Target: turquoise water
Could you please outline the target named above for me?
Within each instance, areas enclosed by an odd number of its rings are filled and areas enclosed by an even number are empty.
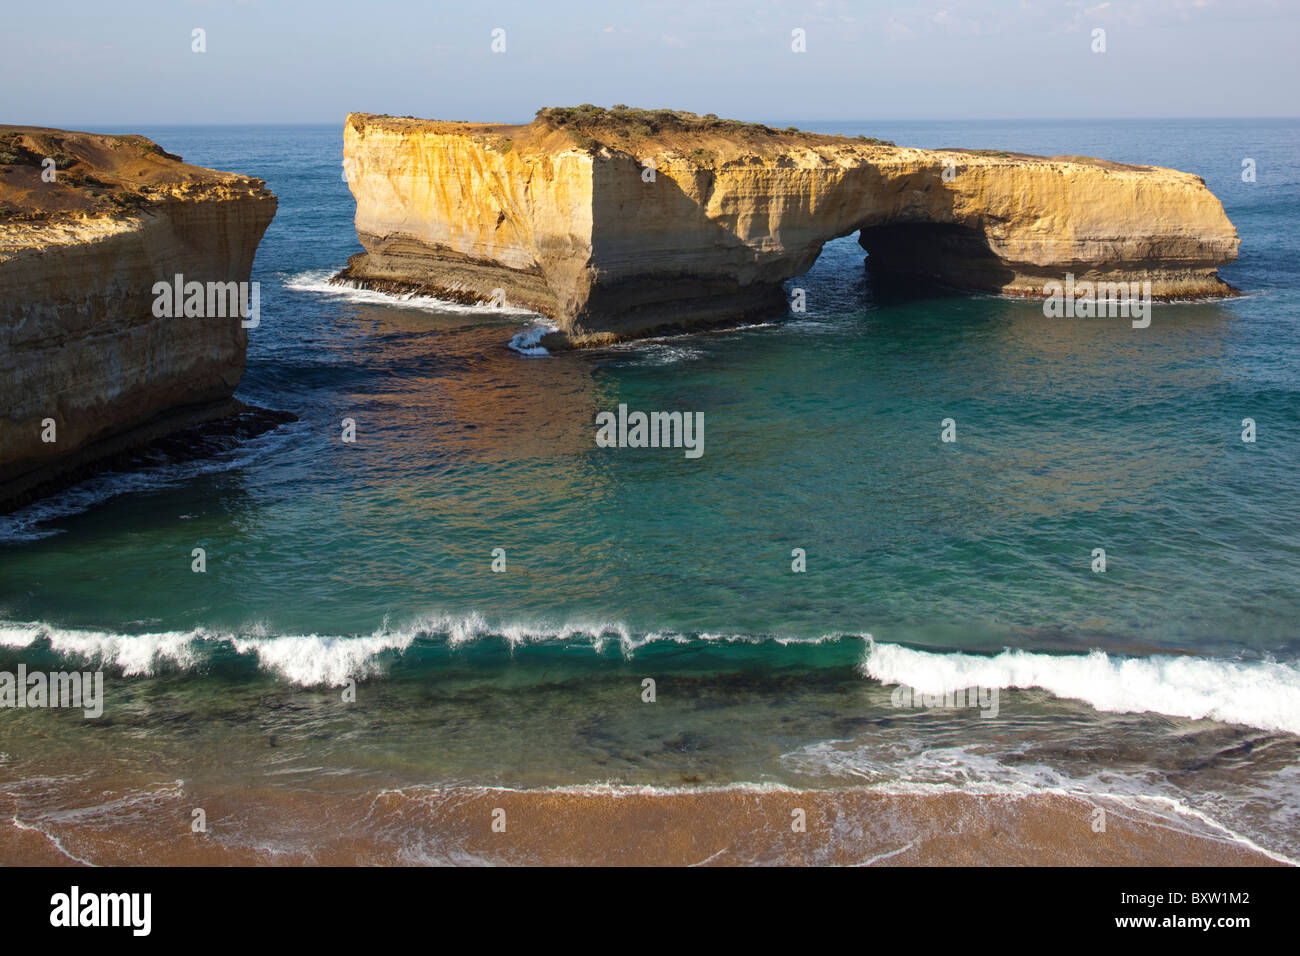
[[[526,319],[352,300],[372,297],[292,291],[357,251],[335,129],[150,130],[191,161],[264,176],[282,204],[256,259],[266,318],[252,340],[241,398],[298,413],[304,421],[231,469],[116,498],[31,529],[59,533],[5,547],[0,580],[6,617],[116,630],[262,627],[271,634],[352,634],[432,616],[480,614],[491,623],[618,624],[634,633],[673,631],[814,637],[841,630],[942,647],[1087,647],[1134,641],[1201,652],[1294,655],[1300,604],[1300,463],[1296,240],[1286,218],[1297,210],[1296,127],[1129,125],[1097,127],[886,129],[883,135],[924,146],[959,142],[1046,153],[1083,149],[1123,161],[1168,163],[1207,176],[1244,238],[1241,262],[1224,274],[1249,294],[1239,301],[1157,307],[1151,329],[1134,331],[1124,319],[1053,321],[1032,303],[872,286],[852,237],[832,243],[800,286],[808,291],[809,313],[793,321],[596,352],[526,360],[506,347]],[[594,414],[625,402],[631,409],[703,411],[705,455],[594,447]],[[1261,180],[1246,185],[1236,176],[1242,152],[1257,154]],[[207,548],[209,572],[190,572],[191,548]],[[792,575],[790,550],[807,549],[808,573]],[[340,442],[342,417],[358,420],[358,442]],[[1107,574],[1090,572],[1092,548],[1107,548]],[[958,443],[938,441],[944,417],[958,421]],[[1258,443],[1240,441],[1242,417],[1258,421]],[[491,572],[496,547],[507,549],[507,573]]]
[[[808,313],[774,323],[575,353],[526,358],[508,345],[537,318],[331,288],[324,282],[358,247],[337,128],[212,127],[141,130],[188,161],[265,178],[281,204],[254,263],[263,303],[239,397],[301,418],[218,459],[99,479],[0,521],[0,618],[8,622],[2,661],[99,660],[110,671],[110,702],[139,721],[99,737],[193,773],[192,740],[163,725],[160,706],[192,734],[212,734],[212,773],[253,738],[274,732],[304,775],[324,763],[395,780],[548,783],[861,779],[863,773],[953,783],[925,761],[962,750],[964,780],[1002,781],[1009,765],[973,764],[1013,752],[1042,770],[1016,780],[1087,780],[1104,770],[1202,809],[1283,851],[1296,839],[1293,763],[1300,720],[1300,345],[1297,341],[1300,123],[1201,121],[1055,124],[798,124],[925,147],[961,146],[1167,165],[1202,175],[1240,232],[1241,259],[1221,274],[1246,294],[1237,300],[1156,306],[1148,330],[1121,319],[1046,320],[1038,304],[888,283],[868,274],[853,236],[829,244],[811,272],[788,285],[807,290]],[[889,667],[895,681],[966,668],[1010,648],[1042,656],[1038,691],[1003,670],[1002,716],[990,720],[935,713],[892,722],[886,661],[860,671],[874,643],[930,653]],[[596,448],[594,415],[623,403],[633,410],[703,411],[705,451]],[[343,719],[332,686],[361,677],[374,709]],[[249,702],[240,720],[206,729],[205,717],[237,700]],[[267,695],[302,706],[287,722],[257,711]],[[1268,756],[1246,766],[1216,756],[1245,742]],[[669,688],[650,711],[638,699],[645,675]],[[1105,652],[1108,668],[1082,676],[1072,670],[1088,651]],[[942,419],[956,419],[958,442],[939,442]],[[1256,159],[1258,182],[1241,182],[1241,158]],[[207,549],[207,573],[190,571],[194,547]],[[1184,673],[1161,668],[1176,655],[1199,663]],[[356,420],[357,442],[341,442],[341,419]],[[1240,441],[1245,417],[1257,421],[1258,442]],[[806,549],[807,572],[791,572],[793,548]],[[1093,548],[1106,549],[1107,572],[1091,571]],[[1185,762],[1160,766],[1152,741]],[[495,548],[505,548],[506,571],[492,571]],[[1187,766],[1214,764],[1194,780]]]

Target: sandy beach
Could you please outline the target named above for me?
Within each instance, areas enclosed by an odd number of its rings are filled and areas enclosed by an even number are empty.
[[[1167,815],[1062,795],[891,794],[859,789],[828,791],[732,788],[678,791],[620,787],[525,791],[477,788],[410,789],[375,793],[189,791],[181,786],[144,793],[104,793],[100,806],[86,806],[88,795],[69,795],[64,807],[26,808],[22,800],[6,793],[3,811],[11,820],[0,841],[0,861],[5,865],[643,865],[1129,866],[1276,865],[1282,861],[1239,841],[1178,828]],[[194,805],[203,806],[207,833],[191,831]],[[1099,810],[1104,811],[1105,832],[1095,832]]]

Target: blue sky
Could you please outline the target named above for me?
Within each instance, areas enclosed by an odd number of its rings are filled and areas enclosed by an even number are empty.
[[[561,0],[523,2],[364,0],[7,0],[0,70],[0,122],[68,127],[223,122],[338,122],[351,110],[454,119],[525,121],[542,105],[598,104],[680,108],[752,120],[1209,117],[1293,116],[1300,112],[1300,3],[1295,0],[919,0],[916,4],[869,0],[633,2]],[[194,28],[206,31],[206,53],[191,52]],[[492,30],[505,29],[505,53],[492,53]],[[1106,30],[1106,53],[1093,53],[1093,29]],[[791,51],[794,29],[806,31],[806,53]]]

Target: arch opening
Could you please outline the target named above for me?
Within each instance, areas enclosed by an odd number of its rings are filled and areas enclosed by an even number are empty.
[[[884,277],[933,283],[961,290],[979,292],[998,292],[1013,281],[1016,274],[991,249],[983,233],[957,224],[934,222],[896,222],[862,227],[858,235],[858,244],[867,254],[866,267],[872,274]]]

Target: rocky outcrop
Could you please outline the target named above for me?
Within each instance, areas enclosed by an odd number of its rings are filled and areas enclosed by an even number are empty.
[[[1131,166],[1082,157],[1039,157],[986,151],[910,149],[879,141],[812,134],[674,112],[581,108],[544,110],[527,126],[456,123],[350,114],[344,129],[345,172],[357,202],[356,228],[365,252],[353,257],[337,279],[381,290],[415,290],[460,299],[491,301],[494,295],[554,317],[567,344],[592,344],[664,330],[775,315],[788,309],[782,283],[811,267],[827,240],[857,232],[871,267],[979,291],[1040,297],[1048,280],[1150,281],[1157,300],[1233,294],[1215,270],[1235,258],[1239,240],[1219,201],[1195,175],[1157,167]]]
[[[240,316],[155,315],[155,284],[183,275],[185,283],[247,283],[257,245],[276,211],[276,201],[262,181],[188,165],[147,139],[0,126],[0,510],[11,509],[145,443],[216,418],[248,414],[232,395],[242,376],[248,335]]]

